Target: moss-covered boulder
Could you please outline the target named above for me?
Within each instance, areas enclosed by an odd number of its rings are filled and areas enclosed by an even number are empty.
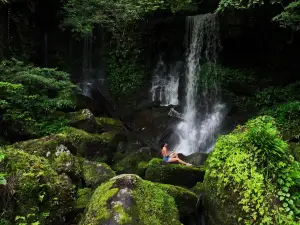
[[[176,185],[188,187],[193,187],[197,182],[202,181],[205,173],[204,167],[202,166],[198,167],[182,165],[178,164],[172,164],[163,162],[161,159],[155,158],[150,161],[146,170],[144,179],[156,182]]]
[[[86,209],[86,211],[79,225],[98,225],[102,224],[127,225],[141,225],[139,224],[148,225],[180,225],[178,211],[176,207],[174,199],[154,184],[148,181],[144,181],[139,177],[135,175],[127,175],[118,176],[103,184],[96,189]]]
[[[91,188],[81,188],[83,189],[78,189],[77,192],[77,196],[75,206],[75,208],[80,209],[85,209],[88,204],[94,192]]]
[[[124,125],[123,124],[120,120],[115,119],[106,117],[97,117],[95,118],[97,125],[97,129],[99,133],[108,131],[113,130],[120,130],[122,129]]]
[[[72,177],[72,178],[76,178],[81,176],[82,168],[82,159],[73,155],[69,150],[62,145],[60,151],[55,152],[55,155],[50,162],[52,166],[59,174],[64,173],[65,173]]]
[[[70,117],[69,115],[70,120],[69,125],[78,129],[84,130],[84,131],[92,133],[96,133],[98,130],[97,123],[95,118],[92,112],[88,109],[84,109],[77,112],[70,113]]]
[[[113,169],[119,173],[125,173],[138,174],[138,166],[140,162],[148,162],[153,158],[151,153],[151,149],[148,147],[143,147],[136,151],[132,152],[128,154],[124,153],[123,154],[118,152],[116,153],[115,157],[115,161],[116,161],[112,167]],[[121,158],[123,159],[119,160],[117,160]]]
[[[108,180],[116,175],[114,171],[106,164],[105,163],[101,163],[93,162],[85,160],[83,163],[82,168],[83,178],[87,186],[95,188],[99,186],[102,183]]]
[[[55,156],[57,152],[61,151],[62,148],[67,149],[74,155],[79,155],[84,157],[93,158],[98,158],[109,157],[112,153],[110,146],[114,139],[114,137],[120,132],[115,130],[107,132],[100,134],[94,134],[90,133],[74,128],[69,128],[61,133],[53,135],[38,139],[31,140],[23,142],[19,142],[13,145],[14,149],[15,148],[21,149],[31,154],[46,157],[50,159],[57,156]]]
[[[190,190],[196,194],[196,195],[200,195],[202,193],[203,189],[203,183],[202,182],[198,182],[195,186],[190,189]]]
[[[179,211],[180,217],[183,218],[191,216],[195,213],[195,209],[197,202],[198,198],[197,198],[196,194],[184,188],[172,185],[156,183],[160,189],[161,189],[168,194],[174,198],[176,204]]]
[[[8,148],[3,151],[6,157],[4,162],[0,166],[0,173],[6,173],[7,185],[0,187],[0,191],[1,201],[6,203],[4,204],[0,204],[0,209],[1,217],[9,221],[13,224],[30,224],[39,222],[39,224],[61,224],[64,220],[64,215],[73,210],[74,202],[73,192],[74,192],[70,179],[64,174],[59,175],[56,171],[53,170],[49,163],[45,158],[29,154],[23,151],[11,148]]]

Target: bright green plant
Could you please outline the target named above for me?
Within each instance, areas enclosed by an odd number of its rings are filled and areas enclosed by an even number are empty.
[[[5,127],[1,135],[8,136],[15,134],[24,134],[36,136],[53,132],[66,124],[66,120],[62,119],[59,119],[54,126],[48,122],[57,120],[53,114],[54,112],[63,110],[65,109],[74,108],[75,104],[73,100],[73,91],[77,90],[77,87],[71,83],[68,74],[54,69],[36,67],[24,65],[23,63],[16,60],[10,61],[2,61],[0,65],[0,122],[2,127]]]
[[[293,29],[294,30],[299,31],[300,29],[300,22],[299,24],[300,18],[300,0],[295,0],[288,4],[280,14],[273,18],[273,21],[275,21],[279,23],[281,27],[285,27],[283,28],[289,27]]]
[[[249,121],[245,126],[239,127],[230,134],[219,138],[214,149],[207,162],[207,169],[204,181],[204,186],[207,192],[217,192],[217,197],[220,207],[226,208],[228,211],[224,220],[231,221],[235,221],[239,224],[274,224],[274,220],[278,224],[292,225],[296,224],[300,221],[299,206],[299,191],[298,187],[300,174],[299,171],[299,163],[295,161],[292,156],[288,155],[288,146],[285,142],[281,140],[279,133],[276,129],[274,119],[267,116],[263,116]],[[225,207],[232,205],[229,209]]]

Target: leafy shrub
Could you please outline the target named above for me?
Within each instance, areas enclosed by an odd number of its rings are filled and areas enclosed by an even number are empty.
[[[112,93],[116,95],[129,94],[141,87],[144,82],[145,73],[146,73],[144,68],[134,59],[126,59],[122,57],[118,57],[112,53],[110,56],[109,63],[109,83]]]
[[[279,133],[276,129],[274,119],[267,116],[263,116],[250,121],[244,126],[237,127],[231,134],[219,137],[214,150],[207,161],[208,168],[204,180],[204,188],[208,197],[209,202],[217,201],[209,197],[210,193],[216,192],[216,196],[220,208],[226,211],[224,221],[229,221],[240,224],[283,224],[287,225],[296,224],[300,221],[299,200],[299,180],[300,176],[299,169],[299,163],[294,161],[293,157],[288,154],[288,145],[280,139]]]
[[[167,10],[171,11],[175,13],[182,10],[192,10],[196,9],[196,5],[192,4],[192,0],[168,0],[164,1],[152,0],[139,0],[141,1],[129,0],[125,1],[121,0],[117,0],[113,1],[109,0],[96,0],[88,1],[75,0],[71,1],[67,1],[65,5],[66,15],[66,20],[64,21],[64,25],[71,25],[75,31],[85,33],[90,33],[93,29],[95,25],[99,25],[107,28],[113,31],[117,27],[121,27],[125,25],[133,22],[143,18],[147,13],[153,12],[159,10]]]
[[[54,125],[49,122],[57,120],[53,115],[54,112],[70,108],[74,108],[75,104],[72,98],[73,92],[77,87],[70,82],[69,75],[63,72],[48,68],[41,68],[25,65],[21,62],[14,59],[10,61],[2,61],[0,65],[0,115],[1,131],[0,135],[7,136],[20,135],[40,136],[41,134],[45,134],[53,132],[66,124],[66,120],[62,118]]]
[[[300,111],[300,102],[298,101],[289,101],[289,102],[277,105],[264,110],[260,113],[262,114],[271,116],[275,118],[278,125],[281,131],[285,133],[289,133],[288,135],[292,138],[300,139],[300,121],[299,117]]]

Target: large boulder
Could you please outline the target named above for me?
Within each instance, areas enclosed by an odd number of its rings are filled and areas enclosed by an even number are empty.
[[[112,168],[119,173],[125,173],[138,174],[138,166],[140,162],[148,162],[153,158],[151,150],[149,147],[143,147],[136,151],[129,153],[129,154],[125,152],[124,153],[118,152],[115,156],[115,162]]]
[[[188,187],[193,187],[198,181],[203,181],[205,170],[203,166],[198,167],[182,165],[178,164],[172,164],[163,162],[161,159],[153,158],[149,163],[146,170],[144,179],[156,182],[176,185]]]
[[[115,176],[115,173],[107,164],[103,163],[98,163],[85,160],[82,166],[83,178],[87,186],[95,188],[99,186],[102,183],[106,181]]]
[[[163,138],[171,131],[172,131],[181,119],[175,117],[169,116],[170,107],[152,107],[135,112],[133,122],[135,129],[146,141],[154,143],[161,142],[162,138],[165,142],[168,138]]]
[[[13,224],[19,224],[23,223],[30,224],[64,224],[64,215],[73,210],[74,203],[73,192],[73,186],[69,178],[64,174],[58,174],[51,166],[45,158],[29,154],[23,151],[11,148],[8,148],[3,151],[5,155],[5,160],[0,166],[0,173],[5,173],[6,175],[7,185],[3,186],[0,185],[0,190],[1,202],[5,202],[5,204],[0,204],[1,219],[9,221]]]
[[[111,147],[114,141],[115,136],[120,132],[116,130],[106,132],[101,134],[97,134],[89,133],[85,131],[74,128],[69,128],[58,134],[52,135],[38,139],[15,143],[12,147],[20,149],[33,154],[49,158],[55,157],[56,153],[64,149],[68,149],[73,155],[77,155],[89,158],[98,159],[102,158],[104,162],[112,153]]]
[[[124,125],[123,124],[120,120],[107,117],[95,117],[92,112],[88,109],[82,109],[82,110],[75,112],[70,113],[69,118],[70,119],[69,124],[72,127],[83,130],[90,133],[101,133],[113,130],[122,130]]]
[[[198,198],[197,198],[196,194],[184,188],[172,185],[157,183],[156,184],[156,185],[165,192],[174,198],[176,204],[179,211],[180,217],[181,219],[192,216],[195,214],[195,209],[197,202]]]
[[[81,129],[87,132],[94,133],[98,132],[97,131],[97,123],[95,118],[92,112],[88,109],[84,109],[77,112],[70,113],[70,120],[69,125],[78,129]]]
[[[54,150],[55,145],[50,146],[47,139],[43,144],[43,139],[39,139],[35,140],[16,144],[12,147],[19,147],[23,146],[24,151],[28,152],[32,154],[44,157],[48,159],[50,164],[55,171],[59,174],[67,174],[72,180],[73,184],[81,184],[84,180],[84,184],[90,187],[96,188],[97,186],[115,176],[115,172],[106,164],[102,162],[90,161],[81,157],[77,155],[72,154],[68,148],[64,144],[58,145]],[[49,147],[45,154],[45,149],[43,146]],[[33,143],[37,143],[37,146],[34,146]],[[55,139],[53,142],[58,144]]]
[[[97,132],[99,133],[106,132],[112,130],[119,130],[123,129],[123,123],[119,120],[106,117],[97,117],[95,118],[97,125]]]
[[[83,189],[79,189],[78,188],[76,196],[77,195],[75,206],[76,209],[85,209],[89,202],[92,196],[94,191],[90,188],[81,188]]]
[[[205,153],[203,153],[197,152],[183,158],[183,160],[187,162],[187,163],[191,163],[193,165],[198,165],[196,166],[203,165],[204,165],[204,163],[207,158],[207,154]]]
[[[159,224],[170,225],[180,225],[178,211],[176,207],[174,199],[154,184],[148,181],[144,181],[139,176],[134,175],[125,174],[113,178],[96,189],[88,205],[81,221],[79,225],[127,225],[141,225],[139,224],[148,225]]]

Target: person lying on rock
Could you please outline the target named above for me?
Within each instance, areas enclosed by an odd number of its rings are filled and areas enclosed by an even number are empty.
[[[161,151],[162,151],[163,161],[167,162],[168,163],[175,162],[179,162],[177,163],[183,164],[188,166],[192,166],[192,164],[184,162],[183,160],[179,159],[178,154],[174,152],[169,152],[167,148],[167,143],[163,144]]]

